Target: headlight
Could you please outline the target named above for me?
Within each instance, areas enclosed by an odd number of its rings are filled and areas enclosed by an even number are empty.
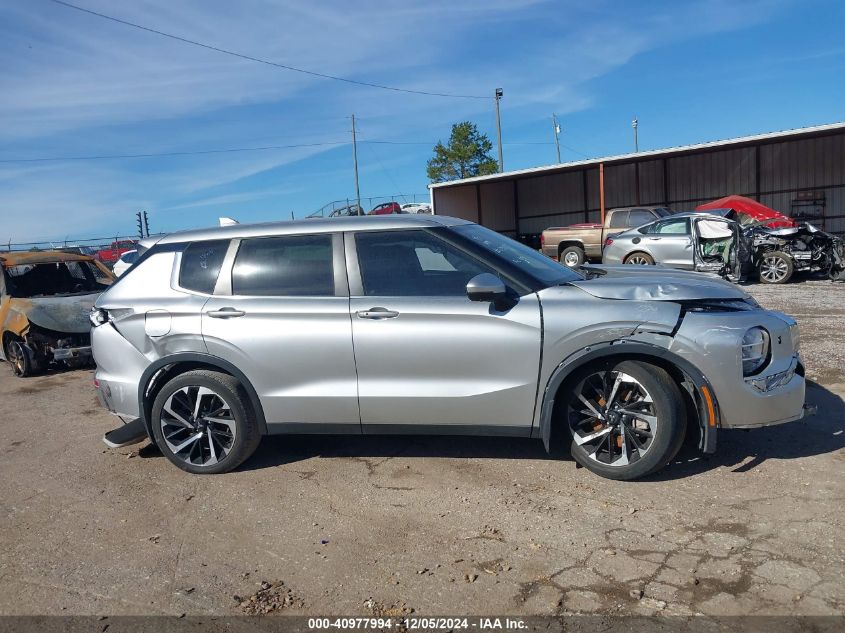
[[[767,331],[761,327],[753,327],[746,332],[742,340],[742,356],[743,374],[747,376],[751,375],[758,371],[765,363],[768,357],[769,349],[769,335]]]
[[[793,322],[790,326],[790,333],[793,347],[793,351],[798,352],[800,349],[800,333],[799,328],[797,322]]]

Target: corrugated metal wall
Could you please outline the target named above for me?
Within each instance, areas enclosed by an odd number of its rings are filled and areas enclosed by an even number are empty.
[[[824,136],[776,141],[762,141],[749,146],[701,151],[695,153],[605,165],[605,208],[637,205],[668,205],[675,210],[689,210],[699,204],[732,194],[754,198],[786,215],[792,215],[799,198],[812,199],[823,204],[824,218],[814,221],[830,232],[845,233],[845,133],[839,132]],[[478,221],[477,199],[481,198],[481,223],[503,232],[538,233],[547,227],[599,220],[599,166],[589,166],[555,172],[528,174],[501,181],[434,188],[435,212]],[[513,227],[517,215],[519,227]]]

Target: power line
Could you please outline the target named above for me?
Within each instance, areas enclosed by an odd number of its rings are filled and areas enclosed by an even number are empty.
[[[51,2],[104,19],[174,40],[242,59],[312,76],[368,87],[398,92],[438,97],[472,99],[490,99],[486,96],[431,92],[402,88],[346,78],[304,69],[283,64],[207,44],[162,31],[98,12],[60,0],[50,0]]]
[[[114,154],[42,157],[28,158],[0,158],[0,164],[75,161],[84,161],[120,159],[156,158],[219,154],[245,152],[281,150],[285,149],[315,147],[348,145],[351,141],[334,141],[332,142],[324,142],[248,147],[225,148],[206,150],[137,153],[133,154]],[[434,147],[435,143],[431,141],[360,140],[359,140],[358,144],[407,145],[422,145]],[[553,143],[547,142],[527,142],[509,142],[504,145],[548,145]],[[560,144],[573,152],[587,157],[573,148]]]
[[[30,163],[60,161],[80,161],[114,159],[126,159],[160,157],[170,157],[230,153],[288,149],[310,147],[347,145],[350,141],[340,141],[338,142],[329,142],[283,145],[237,148],[230,148],[206,150],[151,153],[77,156],[27,158],[0,159],[0,163]]]

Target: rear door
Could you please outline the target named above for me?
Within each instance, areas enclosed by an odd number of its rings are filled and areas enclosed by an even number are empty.
[[[369,231],[346,235],[353,337],[358,374],[359,400],[364,432],[418,432],[432,426],[455,434],[483,428],[492,433],[530,433],[537,386],[541,340],[540,303],[535,293],[526,292],[511,309],[499,312],[490,303],[470,301],[466,295],[466,283],[476,275],[487,272],[502,275],[455,244],[427,229]]]
[[[285,425],[288,430],[317,433],[329,430],[360,432],[357,399],[357,387],[341,234],[318,233],[311,235],[288,235],[244,239],[234,242],[214,294],[205,305],[202,317],[202,332],[209,352],[230,361],[245,373],[255,388],[262,403],[268,425]]]
[[[645,227],[644,240],[646,247],[653,257],[656,263],[683,269],[694,269],[694,251],[689,218],[667,218]]]

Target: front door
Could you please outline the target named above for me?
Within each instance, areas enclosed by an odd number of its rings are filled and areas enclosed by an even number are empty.
[[[211,297],[203,308],[202,331],[209,353],[227,359],[244,372],[257,391],[271,432],[287,430],[318,433],[330,430],[360,432],[356,376],[341,235],[321,234],[241,239],[231,270],[231,287]]]
[[[498,312],[490,303],[470,301],[466,295],[466,283],[477,274],[498,271],[427,229],[361,232],[347,235],[347,263],[350,268],[350,304],[361,416],[364,432],[412,432],[435,426],[444,432],[465,432],[485,426],[489,433],[530,433],[537,387],[541,342],[540,303],[535,293],[525,293],[512,308]]]
[[[654,258],[656,263],[683,269],[694,269],[694,254],[692,237],[690,231],[690,223],[688,218],[669,218],[655,223],[647,227],[647,231],[643,239],[648,250]]]

